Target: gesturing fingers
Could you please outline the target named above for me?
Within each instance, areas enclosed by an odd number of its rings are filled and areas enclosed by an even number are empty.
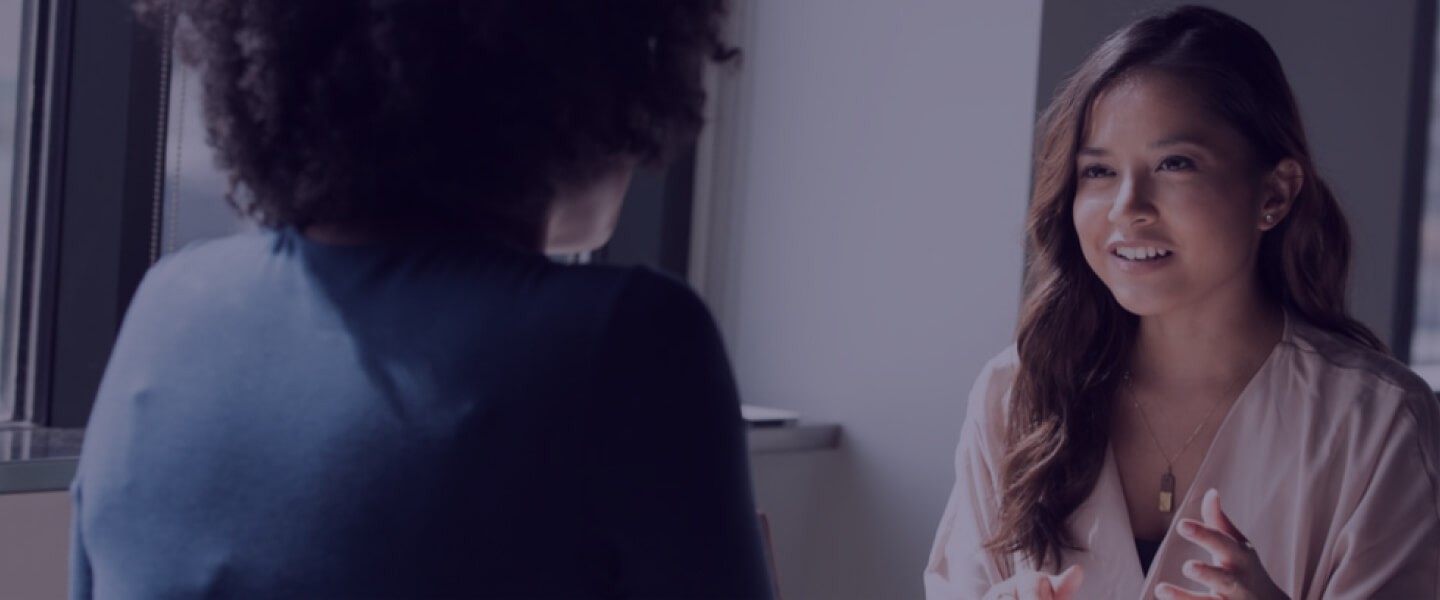
[[[987,593],[982,600],[1018,600],[1019,596],[1013,581],[1006,581],[992,587]]]
[[[1053,600],[1053,592],[1048,577],[1041,574],[1032,572],[1025,577],[1021,579],[1019,587],[1019,600]]]
[[[1058,575],[1049,575],[1033,571],[1022,571],[1011,578],[992,587],[984,597],[984,600],[1073,600],[1080,586],[1083,574],[1079,566],[1073,566]]]
[[[1083,569],[1078,565],[1073,565],[1058,575],[1049,577],[1054,591],[1054,600],[1073,600],[1077,595],[1083,579]]]
[[[1183,568],[1183,573],[1190,579],[1205,586],[1213,593],[1225,595],[1233,595],[1239,587],[1239,582],[1232,571],[1198,561],[1188,561]]]
[[[1165,582],[1156,587],[1156,596],[1161,600],[1217,600],[1219,597],[1212,594],[1189,591]]]
[[[1178,529],[1179,533],[1186,539],[1200,546],[1210,553],[1214,564],[1223,568],[1228,568],[1235,565],[1245,554],[1245,547],[1237,540],[1221,530],[1213,528],[1192,519],[1183,519]]]
[[[993,586],[985,596],[983,600],[1034,600],[1036,596],[1038,583],[1038,576],[1032,572],[1021,572],[1009,579]]]
[[[1222,509],[1218,493],[1212,489],[1203,498],[1201,510],[1204,522],[1184,518],[1176,529],[1181,536],[1205,549],[1211,556],[1211,564],[1191,560],[1183,565],[1185,577],[1208,588],[1208,593],[1189,591],[1167,582],[1156,587],[1156,596],[1163,600],[1205,600],[1286,598],[1285,594],[1266,573],[1255,550]]]
[[[1222,509],[1219,492],[1212,488],[1207,491],[1202,500],[1201,512],[1205,525],[1225,533],[1243,545],[1247,542],[1246,538],[1232,522]]]

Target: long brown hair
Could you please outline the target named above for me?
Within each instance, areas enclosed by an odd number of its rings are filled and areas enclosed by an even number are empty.
[[[1064,549],[1080,549],[1064,527],[1069,517],[1094,489],[1104,462],[1109,440],[1110,403],[1122,381],[1137,335],[1139,318],[1122,308],[1084,260],[1071,213],[1076,191],[1075,159],[1094,99],[1108,86],[1137,68],[1154,68],[1182,76],[1208,103],[1214,113],[1243,135],[1265,169],[1291,158],[1301,165],[1306,178],[1286,218],[1263,237],[1257,268],[1263,291],[1296,317],[1369,348],[1386,351],[1376,336],[1348,314],[1344,303],[1351,242],[1346,222],[1334,195],[1316,174],[1296,102],[1275,52],[1257,31],[1235,18],[1211,8],[1184,5],[1140,19],[1107,38],[1066,82],[1039,121],[1032,202],[1027,227],[1030,261],[1017,342],[1020,363],[1006,419],[1007,447],[1001,467],[1003,497],[997,531],[987,546],[991,552],[1020,553],[1036,565],[1059,564]]]

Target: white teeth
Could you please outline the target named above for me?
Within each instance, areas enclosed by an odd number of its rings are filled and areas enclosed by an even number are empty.
[[[1143,261],[1166,257],[1172,254],[1170,251],[1152,247],[1118,247],[1115,251],[1116,255],[1129,260],[1136,261]]]

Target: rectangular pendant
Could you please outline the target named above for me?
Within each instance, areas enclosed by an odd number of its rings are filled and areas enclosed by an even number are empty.
[[[1173,511],[1173,505],[1175,485],[1175,481],[1172,473],[1168,469],[1162,476],[1160,484],[1159,503],[1158,508],[1160,512],[1168,514]]]

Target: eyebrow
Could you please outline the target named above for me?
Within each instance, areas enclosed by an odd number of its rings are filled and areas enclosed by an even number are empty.
[[[1184,144],[1200,146],[1208,146],[1203,136],[1191,133],[1182,133],[1165,137],[1152,143],[1150,148],[1160,148]]]
[[[1181,133],[1162,138],[1150,144],[1150,148],[1156,149],[1179,145],[1186,145],[1207,146],[1202,136],[1191,133]],[[1109,154],[1108,150],[1101,148],[1089,146],[1078,149],[1077,156],[1090,156],[1103,157]]]

